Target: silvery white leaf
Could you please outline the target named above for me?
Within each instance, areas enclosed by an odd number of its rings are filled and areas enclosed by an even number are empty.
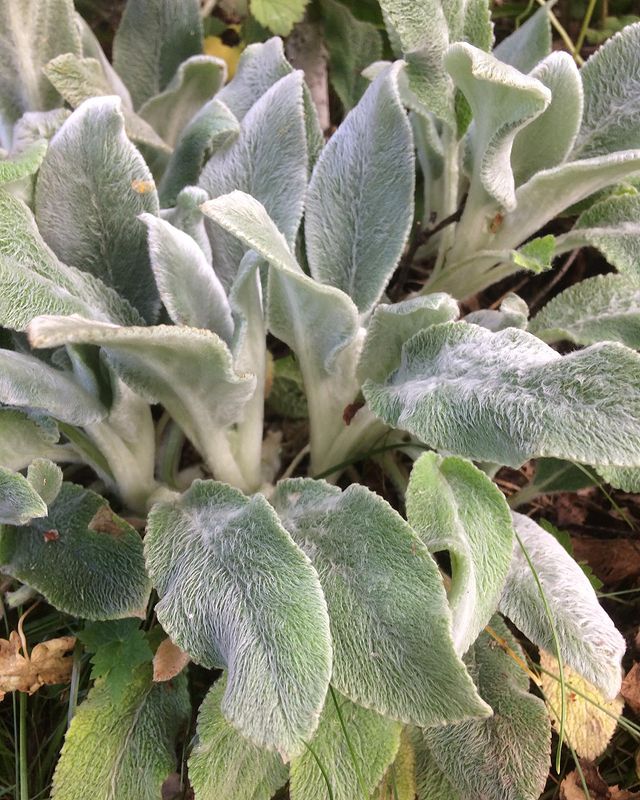
[[[494,56],[505,63],[510,65],[524,73],[529,72],[543,59],[551,52],[552,41],[550,20],[548,10],[553,3],[548,3],[545,7],[539,8],[531,17],[497,45],[493,51]]]
[[[47,516],[47,504],[28,480],[22,475],[4,467],[0,467],[0,524],[22,526],[27,524],[34,518]]]

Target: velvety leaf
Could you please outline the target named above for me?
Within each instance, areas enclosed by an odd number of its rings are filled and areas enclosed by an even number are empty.
[[[640,285],[636,278],[624,275],[608,274],[589,278],[571,286],[552,299],[531,321],[529,331],[547,342],[568,340],[578,344],[587,345],[602,341],[616,341],[635,349],[640,349]]]
[[[0,559],[2,571],[31,586],[45,596],[48,602],[60,611],[88,619],[112,619],[144,613],[150,588],[144,565],[142,541],[138,533],[128,524],[109,510],[106,499],[77,485],[64,483],[47,517],[32,521],[27,528],[4,527],[0,533]],[[104,521],[108,515],[110,520],[108,529]]]
[[[27,479],[32,487],[42,499],[48,507],[54,502],[60,491],[62,485],[63,477],[62,470],[54,463],[47,459],[39,458],[33,460],[29,466],[27,472]]]
[[[252,14],[261,25],[281,36],[286,36],[291,33],[293,26],[302,19],[309,0],[250,0],[250,9]]]
[[[179,192],[176,198],[174,207],[161,211],[161,217],[179,229],[190,235],[199,246],[210,264],[212,260],[211,248],[205,227],[205,218],[200,206],[209,199],[206,192],[196,186],[187,186]]]
[[[47,516],[47,505],[33,486],[23,475],[0,466],[0,524],[5,524],[21,526],[29,523],[34,518]]]
[[[510,567],[513,547],[513,533],[511,515],[503,494],[487,476],[470,462],[453,456],[444,458],[431,452],[420,457],[413,466],[406,496],[407,519],[431,553],[448,551],[451,563],[451,585],[447,593],[452,615],[453,642],[457,652],[462,655],[467,651],[496,611]]]
[[[531,17],[497,45],[493,51],[494,56],[503,62],[512,66],[524,73],[530,72],[540,61],[550,54],[552,42],[550,18],[547,7],[541,7]]]
[[[41,416],[27,409],[0,407],[0,465],[15,471],[25,469],[35,458],[46,458],[59,461],[73,461],[78,459],[68,445],[59,445],[59,431],[55,422],[50,418]]]
[[[180,192],[184,187],[197,182],[203,167],[212,154],[232,141],[239,134],[240,128],[237,120],[225,105],[215,97],[204,105],[201,109],[187,124],[180,134],[173,153],[166,166],[158,189],[162,207],[174,205]]]
[[[581,70],[581,75],[584,87],[584,111],[582,124],[574,150],[574,158],[584,158],[640,147],[640,23],[627,26],[611,38],[594,53]]]
[[[232,797],[236,800],[269,800],[288,780],[288,769],[278,754],[258,747],[240,734],[225,718],[221,711],[221,707],[227,687],[227,681],[224,677],[217,680],[206,696],[199,710],[195,745],[188,760],[189,778],[198,800],[218,800],[225,797]]]
[[[310,272],[316,280],[340,289],[350,296],[363,314],[378,301],[398,263],[408,235],[413,213],[414,165],[411,129],[398,92],[398,73],[402,66],[398,64],[376,78],[357,106],[347,117],[325,147],[313,171],[306,201],[305,236]]]
[[[543,113],[523,128],[516,136],[512,148],[511,161],[516,185],[521,185],[539,171],[556,166],[564,161],[571,151],[582,121],[583,99],[582,81],[574,60],[568,53],[556,51],[545,58],[528,75],[540,81],[551,93],[551,101]]]
[[[463,722],[455,725],[424,730],[424,737],[436,763],[462,798],[481,798],[488,800],[537,800],[544,788],[549,770],[550,726],[544,702],[528,693],[529,678],[522,666],[487,633],[482,633],[470,656],[470,669],[476,680],[481,694],[494,710],[494,715],[487,720]],[[497,617],[491,625],[515,657],[524,660],[524,654],[506,626]]]
[[[226,147],[215,152],[207,163],[200,177],[200,185],[213,199],[235,190],[242,190],[261,202],[290,245],[294,242],[301,217],[306,186],[307,160],[302,92],[302,72],[295,72],[274,84],[255,104],[243,119],[239,136]],[[207,223],[216,271],[226,289],[230,288],[246,249],[236,238],[212,223]]]
[[[0,184],[10,183],[32,175],[37,172],[41,164],[47,149],[47,143],[43,140],[38,140],[19,153],[10,157],[0,159]]]
[[[151,681],[150,670],[141,670],[133,678],[121,702],[114,704],[105,683],[100,681],[91,689],[87,698],[79,707],[67,732],[59,761],[53,779],[52,800],[80,800],[87,797],[114,800],[158,800],[164,780],[176,767],[176,739],[189,718],[189,699],[186,681],[179,678],[171,684],[156,684]]]
[[[136,108],[166,88],[182,62],[191,56],[202,53],[203,37],[199,3],[195,0],[182,0],[178,3],[173,0],[128,0],[125,10],[113,42],[113,61],[116,71],[125,80]]]
[[[173,322],[179,325],[211,330],[229,344],[233,331],[233,323],[229,302],[220,282],[201,249],[190,236],[167,222],[150,214],[142,214],[141,219],[147,224],[151,264],[160,296]]]
[[[147,565],[160,600],[155,609],[159,620],[174,642],[197,662],[207,667],[226,666],[230,675],[221,708],[228,722],[259,746],[278,750],[284,758],[299,753],[317,726],[331,671],[331,644],[326,606],[317,576],[308,559],[296,546],[261,493],[248,498],[232,487],[211,481],[196,481],[180,499],[155,505],[150,515],[145,542]]]
[[[582,570],[557,540],[528,517],[513,513],[516,530],[537,573],[555,624],[562,660],[603,691],[608,698],[619,693],[621,681],[621,660],[626,648],[624,640],[609,617],[600,606],[592,586]],[[532,571],[520,545],[516,542],[510,571],[499,608],[533,643],[554,653],[552,632],[539,589]]]
[[[81,44],[74,17],[73,0],[1,0],[0,9],[0,146],[8,149],[12,142],[11,127],[26,111],[46,111],[62,104],[60,96],[42,72],[42,67],[52,58],[61,53],[70,52],[80,55]]]
[[[13,152],[21,152],[42,139],[49,141],[55,134],[70,115],[71,111],[65,108],[57,108],[49,111],[39,112],[26,112],[16,123],[13,132]]]
[[[612,486],[623,491],[633,493],[640,493],[640,469],[636,468],[612,467],[602,467],[598,466],[597,471],[606,482]]]
[[[334,800],[351,800],[355,797],[370,796],[382,779],[387,768],[395,758],[400,744],[401,725],[353,703],[345,697],[334,691],[328,695],[318,729],[309,744],[313,752],[307,750],[291,763],[290,795],[292,800],[324,800],[328,796],[326,781],[318,765],[318,761],[322,764],[331,787]]]
[[[174,146],[186,126],[207,101],[211,99],[224,83],[226,76],[226,65],[223,60],[204,55],[190,57],[180,64],[175,75],[164,91],[152,97],[139,109],[139,113],[169,145]]]
[[[376,307],[367,328],[367,333],[358,364],[358,379],[362,382],[368,378],[381,381],[400,365],[402,347],[406,341],[419,331],[431,325],[454,320],[458,317],[459,311],[457,302],[447,294],[436,293],[402,301],[394,304],[381,304]]]
[[[40,314],[67,314],[78,313],[93,318],[128,323],[141,320],[139,316],[124,299],[93,276],[61,263],[42,239],[32,214],[25,204],[0,190],[0,324],[15,330],[24,330],[31,319]]]
[[[462,91],[472,110],[475,123],[470,139],[473,180],[479,181],[489,195],[508,211],[516,207],[514,178],[511,166],[511,151],[516,134],[542,113],[548,107],[551,100],[551,91],[534,77],[524,75],[514,68],[500,61],[495,57],[465,43],[456,43],[449,48],[444,63],[456,86]]]
[[[560,492],[574,492],[593,485],[593,481],[588,472],[576,465],[569,462],[551,458],[543,458],[536,461],[536,470],[532,482],[532,486],[535,490],[535,494],[542,494]]]
[[[426,743],[421,729],[412,729],[412,741],[416,754],[416,791],[418,800],[466,800],[452,785],[445,774],[440,769]]]
[[[321,5],[325,44],[329,57],[328,67],[331,82],[345,110],[349,111],[358,102],[368,86],[368,81],[360,74],[371,63],[382,57],[382,39],[376,27],[370,23],[358,20],[346,6],[336,0],[322,0]]]
[[[367,380],[362,389],[368,404],[386,423],[408,431],[432,447],[472,458],[517,467],[532,457],[549,456],[591,464],[640,466],[640,427],[635,423],[640,413],[640,357],[633,351],[616,343],[605,343],[563,356],[530,334],[512,327],[494,334],[476,325],[460,322],[437,325],[415,335],[403,348],[402,365],[382,384]]]
[[[231,355],[225,343],[216,335],[208,331],[178,326],[135,327],[125,328],[72,317],[40,317],[29,325],[29,338],[34,347],[54,347],[66,344],[92,344],[101,347],[110,365],[133,390],[151,403],[161,402],[197,448],[212,463],[214,471],[221,462],[225,465],[229,447],[220,430],[241,418],[244,404],[252,394],[255,386],[255,378],[250,374],[239,375],[234,371]],[[235,471],[223,476],[237,485],[244,485],[244,477]],[[194,375],[199,377],[194,385]]]
[[[157,314],[159,302],[150,266],[144,227],[136,217],[143,212],[158,213],[158,199],[151,173],[137,150],[125,136],[119,98],[95,98],[87,101],[71,116],[51,142],[38,176],[36,191],[36,218],[43,237],[61,260],[80,266],[101,279],[121,294],[150,321]]]
[[[373,800],[415,800],[417,792],[416,779],[416,755],[411,738],[406,729],[401,733],[400,744],[395,761],[391,764],[373,796]]]
[[[500,304],[499,309],[483,309],[467,314],[464,318],[465,322],[483,326],[494,333],[509,327],[515,327],[521,329],[527,329],[529,310],[527,304],[516,294],[508,293]]]
[[[317,569],[328,605],[334,648],[333,685],[354,702],[392,718],[421,725],[437,724],[487,713],[485,705],[481,702],[453,646],[450,615],[441,576],[432,557],[405,521],[381,498],[360,485],[351,485],[345,492],[322,481],[295,479],[279,482],[272,500],[287,530],[308,555]]]
[[[133,107],[130,94],[124,83],[113,67],[105,54],[99,41],[88,24],[80,14],[76,14],[76,23],[80,34],[82,49],[82,55],[86,58],[92,58],[99,62],[105,79],[111,90],[107,94],[120,96],[123,102],[123,109],[132,109]]]

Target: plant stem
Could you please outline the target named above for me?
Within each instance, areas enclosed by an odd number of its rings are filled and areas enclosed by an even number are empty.
[[[20,800],[29,800],[28,773],[27,746],[27,694],[21,691],[19,694],[19,796]]]
[[[589,0],[589,2],[584,16],[578,38],[575,45],[575,49],[578,54],[581,52],[586,36],[589,25],[596,7],[597,0]]]

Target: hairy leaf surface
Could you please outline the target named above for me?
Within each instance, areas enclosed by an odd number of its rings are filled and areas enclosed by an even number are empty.
[[[550,18],[547,8],[539,8],[531,17],[497,45],[493,51],[493,55],[500,60],[524,73],[530,72],[540,61],[550,54],[552,42]]]
[[[54,463],[47,459],[39,458],[33,460],[29,466],[27,472],[27,479],[29,483],[39,495],[47,506],[50,506],[55,500],[61,489],[63,478],[62,470]]]
[[[47,142],[43,140],[38,140],[28,146],[22,151],[10,157],[0,159],[0,184],[10,183],[32,175],[37,172],[41,164],[47,149]]]
[[[27,524],[34,518],[47,516],[47,507],[46,503],[30,482],[21,474],[0,466],[0,524],[21,526]]]

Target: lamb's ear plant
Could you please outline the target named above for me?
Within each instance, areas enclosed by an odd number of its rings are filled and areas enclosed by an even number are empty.
[[[612,697],[619,692],[624,641],[600,606],[587,577],[550,534],[511,508],[490,474],[538,458],[538,482],[522,492],[552,491],[578,473],[631,484],[640,470],[640,373],[633,265],[635,195],[610,194],[585,208],[568,237],[521,243],[558,213],[640,168],[630,127],[607,128],[610,110],[594,101],[594,88],[610,69],[625,91],[637,26],[624,31],[584,68],[585,110],[579,72],[564,55],[548,56],[546,12],[540,12],[492,55],[488,8],[478,1],[456,9],[405,1],[382,3],[392,38],[405,60],[372,68],[372,84],[346,82],[343,103],[354,106],[325,145],[303,75],[288,64],[279,38],[247,47],[232,81],[225,82],[225,63],[202,55],[198,3],[130,0],[114,43],[114,70],[68,0],[42,0],[23,28],[14,0],[0,0],[4,30],[0,57],[14,86],[0,107],[5,158],[0,161],[0,561],[2,569],[72,617],[93,657],[95,683],[71,722],[53,782],[53,800],[158,798],[163,779],[175,768],[176,739],[188,741],[188,773],[197,799],[268,800],[288,782],[292,800],[410,797],[536,800],[549,768],[550,724],[543,702],[530,693],[526,659],[501,617]],[[513,269],[546,266],[554,253],[585,244],[600,246],[622,272],[568,289],[529,322],[527,308],[517,296],[461,320],[455,295],[466,296]],[[424,244],[437,260],[426,291],[391,304],[386,289],[407,247],[414,217],[415,149],[425,184],[426,219],[460,218]],[[399,445],[416,459],[405,490],[406,518],[365,485],[336,486],[345,465]],[[265,432],[265,396],[279,380],[281,409],[293,394],[297,416],[308,414],[309,478],[283,477],[275,432]],[[184,674],[154,681],[150,661],[164,632],[182,652],[179,660],[222,672],[201,704],[194,741],[183,729],[190,712]],[[71,482],[69,464],[93,469],[91,489]],[[273,367],[267,333],[291,351]],[[562,337],[586,348],[562,356],[549,345]],[[38,51],[54,17],[60,28]],[[147,513],[145,541],[134,526]]]

